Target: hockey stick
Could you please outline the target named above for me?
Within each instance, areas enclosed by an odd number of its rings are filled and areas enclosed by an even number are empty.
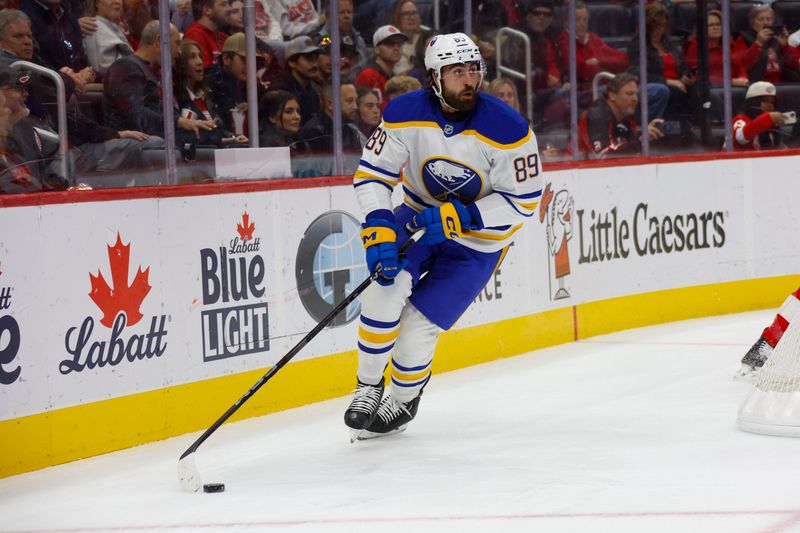
[[[359,296],[380,274],[380,270],[378,270],[366,279],[343,300],[285,355],[272,367],[241,397],[200,436],[180,457],[178,467],[178,474],[180,485],[185,491],[198,492],[203,485],[195,464],[194,454],[201,444],[209,437],[223,424],[269,380],[283,367],[343,310]],[[402,254],[423,236],[424,230],[411,234],[409,240],[401,246],[398,253]]]

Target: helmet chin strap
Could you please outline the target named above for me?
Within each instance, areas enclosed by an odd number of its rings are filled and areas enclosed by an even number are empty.
[[[449,105],[445,100],[441,84],[441,77],[436,73],[433,77],[432,89],[439,100],[445,113],[457,113],[458,110]]]

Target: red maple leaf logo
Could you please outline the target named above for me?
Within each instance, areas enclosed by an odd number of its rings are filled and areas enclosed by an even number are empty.
[[[237,231],[244,242],[252,240],[255,227],[255,224],[249,221],[249,215],[246,211],[242,217],[242,223],[237,224]]]
[[[104,326],[111,328],[118,314],[123,311],[127,318],[127,325],[133,325],[139,322],[143,316],[139,310],[142,302],[149,292],[151,288],[148,281],[149,267],[143,272],[140,266],[131,285],[128,284],[130,244],[126,245],[122,244],[119,232],[114,247],[108,246],[108,252],[113,288],[110,288],[100,271],[94,277],[90,272],[91,291],[89,295],[103,313],[103,317],[100,321]]]

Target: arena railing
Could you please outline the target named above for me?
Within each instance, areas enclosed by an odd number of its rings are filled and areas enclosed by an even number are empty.
[[[16,61],[10,65],[13,70],[28,70],[36,72],[51,79],[56,87],[57,107],[57,113],[58,149],[57,154],[60,159],[61,172],[65,179],[69,180],[70,176],[70,171],[67,159],[68,144],[67,129],[66,99],[64,82],[58,74],[52,70],[28,61]]]
[[[530,39],[527,34],[509,27],[504,27],[499,29],[495,38],[495,43],[497,62],[496,67],[498,74],[505,74],[515,79],[522,80],[525,82],[526,117],[529,122],[533,123],[533,115],[534,95],[532,85],[532,71],[531,46]],[[518,40],[523,44],[525,52],[524,57],[525,62],[524,71],[520,71],[508,66],[504,65],[502,59],[502,52],[505,43],[504,38],[508,38],[512,40]]]

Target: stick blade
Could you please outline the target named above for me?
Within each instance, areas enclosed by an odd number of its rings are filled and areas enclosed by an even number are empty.
[[[190,492],[199,492],[202,487],[202,481],[196,467],[194,456],[194,453],[191,453],[180,459],[178,465],[178,477],[181,488],[185,491]]]

